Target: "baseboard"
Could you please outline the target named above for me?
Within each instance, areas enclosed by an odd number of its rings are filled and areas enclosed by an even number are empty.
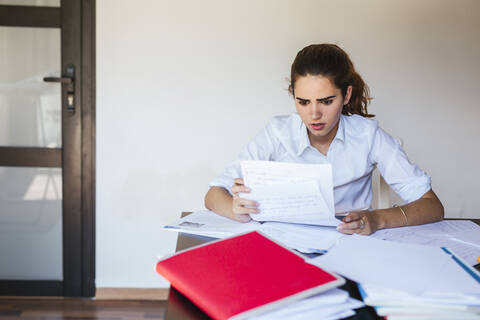
[[[96,299],[99,300],[167,300],[168,298],[169,288],[96,288]]]

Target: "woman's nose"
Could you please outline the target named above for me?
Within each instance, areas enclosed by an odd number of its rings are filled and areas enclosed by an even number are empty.
[[[314,103],[316,104],[312,104],[312,118],[315,119],[320,119],[322,116],[322,112],[321,107],[319,103]]]

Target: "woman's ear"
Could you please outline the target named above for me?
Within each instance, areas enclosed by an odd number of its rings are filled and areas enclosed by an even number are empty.
[[[293,85],[289,85],[288,90],[290,94],[291,94],[294,99],[295,97],[294,90],[292,86]]]
[[[352,93],[353,88],[350,84],[347,88],[347,89],[344,99],[344,105],[347,105],[349,103]]]

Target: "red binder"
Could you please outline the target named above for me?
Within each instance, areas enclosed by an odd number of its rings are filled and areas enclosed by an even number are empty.
[[[215,319],[242,319],[274,308],[284,303],[299,299],[342,285],[346,280],[305,262],[301,256],[275,242],[259,232],[255,231],[241,235],[208,243],[183,251],[159,261],[156,266],[156,271],[164,277],[179,291],[210,316]]]

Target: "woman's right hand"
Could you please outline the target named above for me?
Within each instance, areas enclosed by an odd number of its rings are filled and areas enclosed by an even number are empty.
[[[233,195],[232,209],[233,213],[233,219],[242,222],[247,222],[251,220],[250,214],[254,214],[259,213],[258,204],[256,201],[245,199],[238,196],[239,193],[246,193],[250,192],[250,189],[244,185],[244,182],[242,178],[236,178],[232,187],[231,186],[231,191]]]

